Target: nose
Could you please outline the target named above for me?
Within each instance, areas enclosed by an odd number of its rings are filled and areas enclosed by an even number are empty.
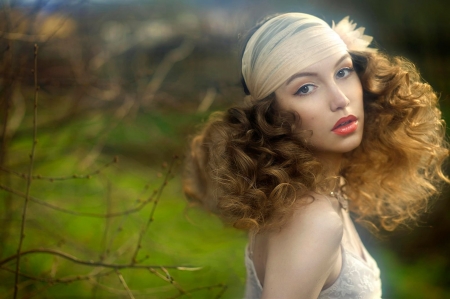
[[[334,84],[330,89],[330,108],[332,111],[336,111],[340,109],[343,109],[349,105],[350,101],[346,95],[343,91],[338,85]]]

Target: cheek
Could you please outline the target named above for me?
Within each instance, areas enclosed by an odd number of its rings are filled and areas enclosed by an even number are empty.
[[[362,103],[363,93],[363,89],[360,81],[358,77],[355,83],[355,88],[354,88],[357,99]]]
[[[300,127],[301,129],[310,130],[316,130],[318,125],[323,122],[320,121],[320,117],[311,111],[306,111],[302,114],[300,114],[301,120]]]
[[[350,101],[350,105],[354,107],[352,108],[359,110],[354,112],[361,112],[363,109],[363,91],[359,81],[355,82],[355,84],[351,86],[347,89],[347,97],[348,97]]]
[[[350,78],[348,78],[349,80],[344,83],[343,88],[344,88],[343,92],[351,99],[355,100],[362,99],[363,91],[362,85],[360,80],[358,76],[356,74]]]

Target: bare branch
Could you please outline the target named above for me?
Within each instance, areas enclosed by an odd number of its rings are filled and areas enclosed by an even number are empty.
[[[91,150],[86,156],[81,163],[81,167],[86,167],[93,163],[93,162],[99,155],[103,147],[106,142],[107,138],[112,131],[123,119],[128,114],[135,103],[135,101],[131,96],[126,96],[124,101],[122,105],[117,109],[114,115],[116,121],[111,123],[100,135],[97,139],[97,143],[95,145]]]
[[[163,272],[164,270],[165,275],[164,275],[160,273],[156,270],[152,268],[150,268],[149,271],[165,281],[170,283],[171,284],[177,289],[180,294],[186,294],[186,291],[176,282],[175,281],[167,270],[168,269],[162,268],[161,269]]]
[[[144,94],[143,103],[148,104],[152,101],[156,93],[160,88],[162,84],[168,73],[175,63],[184,59],[189,55],[190,55],[194,48],[194,43],[190,40],[186,40],[177,48],[173,50],[166,55],[163,60],[158,66],[151,80],[145,89]]]
[[[72,262],[78,264],[95,267],[101,267],[117,269],[138,269],[161,268],[161,267],[183,271],[193,271],[200,270],[201,267],[190,266],[170,265],[168,266],[164,265],[146,265],[124,264],[110,264],[101,262],[87,261],[80,260],[73,256],[63,252],[51,249],[32,249],[15,254],[7,258],[0,261],[0,266],[1,266],[11,261],[16,260],[20,256],[39,253],[59,256]]]
[[[30,196],[29,195],[28,199],[33,202],[52,209],[72,215],[89,217],[100,218],[107,218],[123,216],[137,212],[144,208],[146,205],[153,201],[153,197],[157,194],[155,193],[151,195],[148,199],[142,202],[137,206],[133,208],[124,211],[112,213],[105,214],[101,214],[84,212],[79,212],[67,209],[54,205],[48,203],[40,199]],[[26,198],[26,194],[21,193],[21,192],[0,184],[0,188],[11,193],[21,197]]]
[[[169,180],[169,176],[171,175],[173,167],[174,167],[175,161],[178,157],[176,155],[172,160],[170,165],[167,171],[163,182],[157,192],[157,193],[153,202],[153,206],[149,216],[148,219],[146,226],[142,229],[139,235],[139,239],[134,253],[132,257],[132,263],[136,263],[137,256],[139,251],[141,247],[141,243],[144,235],[148,229],[150,225],[154,220],[154,214],[162,192],[167,184]]]
[[[37,141],[37,114],[38,92],[39,88],[37,78],[37,63],[38,47],[36,43],[34,46],[34,85],[35,89],[34,98],[34,106],[33,129],[33,138],[28,174],[26,189],[24,206],[22,215],[20,232],[18,249],[17,250],[17,258],[15,279],[14,298],[17,299],[19,278],[20,264],[20,259],[22,247],[24,236],[26,219],[27,211],[30,195],[30,191],[32,179],[33,167],[35,152]]]
[[[199,113],[203,113],[207,111],[210,107],[214,101],[215,97],[216,99],[217,92],[215,88],[209,87],[202,101],[198,107],[197,112]]]
[[[222,285],[222,289],[221,290],[215,298],[216,299],[220,299],[223,295],[224,294],[228,287],[227,285]]]
[[[76,275],[69,276],[62,278],[45,278],[33,276],[19,271],[19,275],[28,279],[36,281],[48,283],[52,284],[57,283],[68,283],[85,280],[90,280],[93,278],[110,275],[115,270],[111,270],[106,272],[93,274],[83,275]],[[16,271],[2,266],[0,269],[13,273]]]
[[[55,181],[60,181],[74,179],[89,179],[93,176],[97,175],[103,170],[107,168],[111,165],[118,162],[118,157],[116,156],[113,160],[107,163],[98,169],[88,174],[84,175],[79,175],[75,174],[66,176],[58,177],[48,177],[40,175],[35,175],[31,176],[32,179],[41,180],[47,180],[52,182]],[[0,165],[0,170],[17,176],[24,179],[28,179],[28,175],[24,173],[17,172],[12,170],[10,170]]]
[[[123,277],[121,273],[116,269],[115,271],[118,276],[120,281],[124,287],[127,292],[128,296],[132,299],[135,299],[132,293]]]
[[[56,16],[55,23],[47,23],[53,15],[45,14],[41,20],[40,10],[53,1],[37,0],[23,11],[9,11],[9,0],[5,0],[4,14],[14,22],[13,26],[8,25],[0,30],[0,39],[6,46],[0,72],[6,87],[0,98],[4,101],[2,115],[6,116],[0,128],[0,174],[2,181],[0,185],[0,197],[8,199],[0,203],[5,205],[4,218],[5,225],[11,225],[11,229],[4,228],[0,231],[17,235],[17,243],[5,246],[9,255],[0,257],[0,271],[10,282],[6,296],[12,298],[30,298],[39,297],[55,285],[80,281],[101,287],[123,297],[133,298],[142,295],[147,298],[166,291],[176,298],[194,297],[200,291],[210,294],[211,299],[220,291],[216,298],[221,298],[227,287],[221,284],[201,287],[197,287],[201,281],[192,286],[182,284],[172,270],[187,271],[199,271],[200,267],[170,265],[144,265],[161,262],[144,255],[145,239],[157,214],[156,210],[165,187],[173,176],[176,157],[164,171],[163,182],[153,192],[153,182],[148,183],[141,194],[137,193],[138,201],[120,198],[125,204],[116,208],[113,192],[114,181],[110,182],[106,202],[96,200],[94,205],[103,205],[92,210],[83,209],[69,200],[73,197],[49,198],[42,193],[35,193],[38,189],[36,179],[44,183],[77,179],[89,179],[94,176],[101,181],[110,179],[106,174],[104,178],[100,173],[117,161],[116,159],[103,165],[97,163],[97,158],[103,154],[103,149],[112,130],[126,118],[140,110],[140,105],[150,104],[161,88],[175,64],[189,56],[194,48],[196,35],[187,38],[168,52],[153,72],[150,82],[143,79],[138,82],[137,94],[141,101],[130,95],[130,87],[123,88],[123,80],[104,76],[103,70],[98,78],[92,71],[97,70],[108,61],[113,69],[116,63],[112,58],[124,52],[131,44],[125,43],[125,47],[92,60],[88,66],[83,59],[90,56],[91,49],[84,48],[83,41],[91,38],[83,36],[84,26],[67,40],[48,42],[63,34],[63,27],[71,25],[72,19]],[[78,162],[79,170],[82,175],[66,173],[56,177],[54,172],[38,173],[38,154],[43,150],[37,142],[37,133],[46,139],[52,135],[43,135],[43,130],[63,129],[60,124],[73,124],[69,118],[91,109],[93,116],[107,106],[107,113],[111,113],[110,108],[119,103],[118,99],[125,99],[113,111],[113,120],[107,119],[104,127],[100,121],[94,126],[101,128],[90,151]],[[85,241],[89,236],[80,230],[72,237],[71,232],[75,225],[65,220],[76,220],[85,223],[79,216],[104,218],[105,227],[102,241],[97,233],[101,228],[92,229],[96,239],[88,239],[92,248],[85,254],[62,251],[62,244],[74,246],[79,249],[85,248]],[[23,112],[17,120],[12,121],[12,113],[17,109],[10,91],[19,91],[30,105],[31,98],[26,96],[33,85],[29,86],[30,75],[26,73],[31,69],[32,57],[23,54],[21,47],[31,47],[30,41],[37,44],[34,49],[34,108]],[[47,106],[47,92],[43,95],[38,86],[38,49],[39,53],[39,81],[48,88],[49,100],[60,99],[68,103],[66,117],[62,114],[59,106],[42,117],[51,119],[37,126],[37,107],[39,94],[39,105]],[[133,288],[126,271],[121,269],[130,269],[134,272],[144,268],[160,278],[145,274],[154,280],[163,279],[166,283],[157,281],[163,287],[154,287],[144,291]],[[72,95],[72,85],[64,85],[73,81],[71,73],[66,71],[65,59],[72,54],[73,62],[79,69],[75,72],[76,80],[84,88],[75,90],[70,102],[64,97],[59,98],[59,91]],[[69,229],[51,234],[59,238],[41,240],[30,235],[34,223],[49,230],[56,226]],[[118,85],[109,99],[117,101],[108,103],[98,102],[97,94],[92,95],[92,89],[98,86],[98,90],[110,91],[112,85]],[[21,165],[22,143],[33,141],[29,157],[25,163],[27,170],[13,167],[15,163]],[[41,216],[46,208],[76,216],[49,221]],[[208,110],[216,97],[216,89],[209,89],[198,110]],[[126,236],[120,232],[124,227],[140,223],[138,231]],[[49,49],[49,69],[42,70],[43,48]],[[107,279],[99,278],[117,273],[122,286],[116,284],[115,290],[105,284],[118,280],[112,275]],[[52,142],[52,150],[44,154],[43,164],[50,157],[59,142]],[[59,0],[55,9],[65,6],[76,1]],[[45,269],[39,272],[39,268],[33,267],[33,263],[42,259]],[[22,120],[28,118],[28,111],[33,124],[28,126]],[[150,74],[146,64],[142,63],[143,73]],[[141,218],[141,212],[146,208],[147,218]],[[180,37],[178,30],[173,30],[175,38]],[[82,199],[91,200],[91,192]],[[52,216],[64,216],[50,210]],[[83,134],[84,130],[77,130],[74,134]],[[100,241],[100,251],[96,245],[95,241]],[[20,146],[19,151],[14,152],[16,145]],[[50,27],[40,26],[41,21]],[[76,240],[79,236],[83,236],[82,241]],[[53,60],[59,65],[53,67]],[[96,133],[91,130],[89,137]],[[134,188],[131,183],[126,188]],[[56,183],[55,188],[63,186]],[[48,247],[44,244],[56,244]],[[66,272],[66,267],[73,268]],[[116,220],[112,217],[123,217]],[[57,92],[53,94],[53,86]],[[127,238],[126,245],[122,241]],[[45,188],[39,191],[46,192]],[[72,147],[77,145],[67,144]]]

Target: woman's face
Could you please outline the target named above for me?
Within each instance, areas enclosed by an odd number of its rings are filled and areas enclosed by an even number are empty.
[[[351,151],[359,145],[362,139],[364,121],[363,98],[362,87],[358,76],[354,70],[350,55],[345,51],[341,51],[308,67],[293,75],[280,87],[275,92],[278,108],[283,110],[296,112],[301,117],[299,130],[308,130],[313,131],[309,141],[314,148],[318,155],[336,155]]]

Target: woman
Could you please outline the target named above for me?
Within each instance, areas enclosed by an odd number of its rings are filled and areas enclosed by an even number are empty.
[[[184,190],[188,197],[199,201],[236,227],[249,231],[249,245],[246,251],[247,281],[246,298],[381,298],[381,285],[378,267],[361,242],[350,218],[349,211],[353,212],[359,221],[377,229],[392,230],[406,221],[415,220],[426,208],[429,197],[438,192],[439,183],[447,180],[442,171],[442,164],[448,153],[444,139],[444,123],[437,105],[437,97],[429,85],[421,82],[417,71],[412,64],[401,58],[391,58],[368,47],[372,40],[346,18],[332,28],[322,20],[308,14],[290,13],[270,18],[255,27],[246,43],[242,57],[243,89],[250,95],[246,104],[212,116],[200,134],[193,139],[187,163]]]

